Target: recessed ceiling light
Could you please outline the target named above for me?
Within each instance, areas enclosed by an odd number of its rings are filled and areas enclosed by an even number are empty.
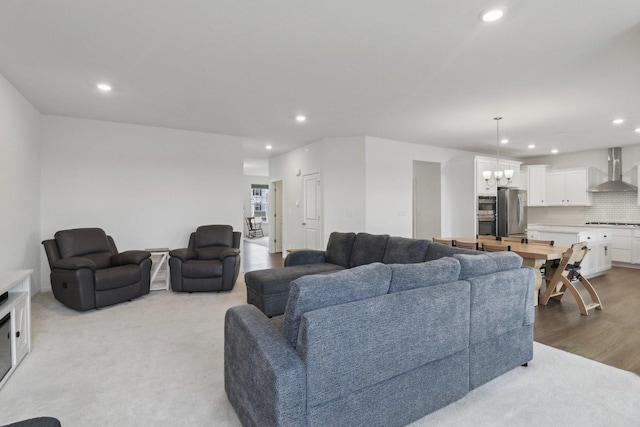
[[[552,154],[556,154],[558,153],[558,149],[552,149],[551,152]]]
[[[97,83],[97,88],[102,91],[104,92],[108,92],[112,90],[112,88],[109,84],[103,83],[99,83],[98,85]]]
[[[510,141],[507,139],[503,139],[499,141],[501,142],[499,143],[506,144]]]
[[[636,128],[635,131],[636,133],[640,133],[640,128]]]
[[[616,124],[620,124],[624,123],[625,120],[621,118],[618,118],[613,120],[612,119],[612,123],[618,125]]]
[[[272,145],[267,145],[266,144],[265,149],[270,150],[273,148]]]
[[[305,122],[307,120],[306,116],[302,115],[297,115],[295,118],[296,121],[299,122]]]
[[[481,16],[481,20],[485,22],[494,22],[502,18],[504,14],[503,10],[498,9],[494,9],[483,13]]]
[[[532,149],[536,147],[535,144],[529,144],[528,147],[530,149]]]

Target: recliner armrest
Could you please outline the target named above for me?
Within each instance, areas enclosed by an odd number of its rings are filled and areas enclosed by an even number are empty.
[[[184,262],[185,261],[187,261],[191,259],[198,259],[198,255],[197,252],[188,248],[181,248],[179,249],[171,250],[169,254],[171,257],[175,257],[179,259]]]
[[[95,262],[89,259],[81,257],[72,257],[70,258],[61,259],[56,261],[51,264],[51,269],[76,270],[83,268],[87,268],[96,271],[96,266]]]
[[[301,249],[303,250],[294,250],[289,253],[286,258],[284,264],[285,267],[310,264],[317,264],[326,262],[325,251],[315,250]]]
[[[138,250],[130,250],[115,255],[111,257],[111,262],[113,266],[120,266],[128,264],[139,264],[143,261],[151,256],[150,252],[146,251]]]
[[[237,257],[240,253],[240,249],[230,248],[222,251],[219,256],[220,259],[224,259],[230,257]]]

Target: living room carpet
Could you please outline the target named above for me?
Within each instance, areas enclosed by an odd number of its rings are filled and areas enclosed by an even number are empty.
[[[32,302],[32,350],[0,392],[0,425],[26,418],[48,415],[59,418],[65,427],[90,426],[239,426],[239,422],[225,395],[223,375],[223,333],[224,315],[228,307],[246,303],[246,288],[240,279],[232,292],[224,293],[179,294],[168,291],[158,291],[124,304],[82,313],[65,308],[48,293],[39,293]],[[515,369],[472,392],[462,399],[415,422],[411,426],[637,426],[640,418],[640,379],[637,375],[540,344],[534,343],[534,360],[526,367]]]

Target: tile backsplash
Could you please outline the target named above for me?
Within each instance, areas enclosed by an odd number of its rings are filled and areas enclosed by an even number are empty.
[[[640,206],[638,206],[638,197],[637,193],[615,192],[609,193],[593,193],[593,206],[585,207],[585,221],[592,222],[600,221],[605,222],[627,222],[640,223]]]

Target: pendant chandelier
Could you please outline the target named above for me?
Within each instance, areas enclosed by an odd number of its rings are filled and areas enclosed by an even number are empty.
[[[499,152],[500,140],[500,134],[499,123],[502,117],[493,117],[496,122],[497,130],[497,143],[496,166],[495,171],[487,170],[482,172],[483,177],[489,186],[509,186],[511,183],[514,174],[514,170],[510,169],[505,169],[504,171],[499,169],[500,163],[500,156]]]

